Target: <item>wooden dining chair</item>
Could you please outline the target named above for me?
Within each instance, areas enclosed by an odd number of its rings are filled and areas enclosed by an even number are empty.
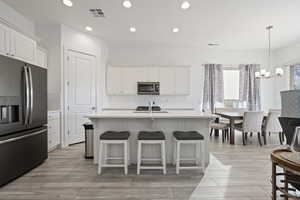
[[[263,119],[264,117],[264,113],[261,111],[246,111],[248,112],[244,112],[243,123],[235,125],[235,129],[242,132],[243,145],[246,145],[247,135],[249,133],[257,133],[260,146],[262,146],[261,136]],[[264,136],[265,138],[265,135]]]

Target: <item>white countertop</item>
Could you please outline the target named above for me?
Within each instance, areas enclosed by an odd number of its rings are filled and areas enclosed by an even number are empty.
[[[213,114],[196,111],[170,110],[169,109],[167,113],[162,112],[160,113],[155,112],[153,113],[137,113],[132,110],[128,111],[122,110],[117,110],[119,111],[113,110],[115,111],[105,111],[94,114],[87,115],[84,117],[91,119],[102,119],[107,118],[105,119],[114,118],[125,118],[123,119],[130,118],[134,118],[132,119],[139,118],[143,118],[147,119],[147,118],[151,119],[168,118],[172,118],[193,119],[215,119],[217,116]]]

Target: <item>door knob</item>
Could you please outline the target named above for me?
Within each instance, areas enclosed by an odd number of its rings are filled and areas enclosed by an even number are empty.
[[[95,110],[96,110],[96,107],[93,107],[90,109]]]

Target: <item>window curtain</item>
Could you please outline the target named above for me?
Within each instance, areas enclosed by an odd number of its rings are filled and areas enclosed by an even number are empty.
[[[204,81],[203,100],[203,111],[209,111],[213,113],[214,113],[216,104],[218,102],[223,103],[224,101],[224,92],[223,71],[223,66],[220,64],[206,64],[204,65],[205,71]]]
[[[243,64],[239,65],[240,74],[240,78],[239,99],[242,102],[246,102],[248,110],[259,110],[261,109],[261,105],[260,84],[260,79],[256,78],[255,77],[255,72],[260,70],[260,65],[254,64],[248,64],[246,65]]]

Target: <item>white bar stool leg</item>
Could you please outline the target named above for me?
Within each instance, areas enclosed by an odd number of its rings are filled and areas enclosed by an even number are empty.
[[[127,141],[127,151],[128,163],[128,167],[130,164],[130,148],[129,141]]]
[[[124,143],[124,170],[126,176],[128,173],[128,143],[126,140]]]
[[[205,164],[206,160],[205,149],[205,145],[204,147],[205,143],[205,140],[202,140],[202,143],[200,140],[201,152],[202,154],[201,158],[203,158],[201,160],[203,174],[205,171]]]
[[[163,173],[166,174],[166,158],[165,145],[165,141],[162,141],[161,146],[162,161],[163,169]]]
[[[138,141],[138,146],[137,161],[137,172],[138,176],[140,173],[141,159],[141,149],[142,151],[141,147],[142,145],[141,141]]]
[[[172,139],[173,141],[172,145],[173,143],[173,158],[172,163],[174,167],[176,164],[176,153],[177,143],[175,139],[174,140],[174,136]]]
[[[102,157],[103,151],[102,153],[103,145],[103,144],[101,140],[100,141],[99,147],[98,158],[98,173],[100,176],[102,169]]]
[[[106,158],[110,156],[107,155],[108,151],[108,144],[104,143],[103,144],[103,152],[104,162],[103,163],[104,165],[108,163],[107,161],[108,159]]]
[[[196,162],[196,165],[200,166],[202,162],[201,161],[201,156],[202,158],[201,151],[201,145],[200,141],[196,143],[195,144],[195,153],[196,155],[195,156],[196,160],[195,158]]]
[[[180,162],[180,147],[181,143],[178,141],[176,141],[176,147],[177,145],[176,152],[176,174],[179,174]]]

